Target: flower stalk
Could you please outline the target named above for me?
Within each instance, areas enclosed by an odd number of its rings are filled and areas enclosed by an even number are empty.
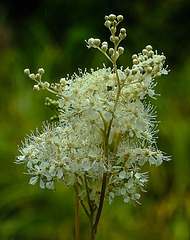
[[[75,202],[75,239],[78,240],[79,240],[79,199],[77,194],[76,193]],[[77,191],[78,193],[78,184],[76,185]]]

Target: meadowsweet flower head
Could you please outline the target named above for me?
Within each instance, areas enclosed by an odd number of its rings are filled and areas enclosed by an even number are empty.
[[[55,124],[45,124],[42,132],[37,131],[28,138],[20,149],[21,155],[17,157],[17,162],[26,164],[27,173],[31,175],[29,183],[33,185],[38,183],[41,188],[55,189],[55,182],[60,181],[65,185],[80,186],[79,190],[81,198],[88,199],[89,211],[99,208],[102,198],[108,196],[110,204],[116,196],[122,196],[125,202],[134,201],[138,202],[140,197],[140,190],[143,190],[148,180],[147,173],[141,172],[141,167],[147,163],[158,166],[165,160],[170,160],[158,148],[156,142],[157,125],[155,107],[145,101],[147,97],[156,98],[155,88],[156,84],[155,79],[163,75],[168,75],[168,70],[164,65],[166,59],[164,55],[154,51],[152,46],[148,45],[138,54],[132,56],[132,67],[117,67],[117,61],[120,55],[124,53],[124,47],[119,45],[127,37],[126,28],[117,29],[124,16],[111,14],[105,17],[105,26],[110,30],[110,43],[92,38],[86,41],[88,48],[94,48],[99,50],[110,60],[112,67],[104,66],[96,70],[86,71],[75,74],[71,77],[61,78],[58,83],[52,84],[42,80],[44,69],[40,68],[37,74],[31,73],[29,69],[24,70],[31,80],[35,81],[34,90],[45,89],[53,93],[58,97],[57,101],[47,100],[48,105],[55,106],[59,114],[59,121]]]

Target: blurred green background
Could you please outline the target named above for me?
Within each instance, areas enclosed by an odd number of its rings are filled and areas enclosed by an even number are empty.
[[[167,63],[171,71],[169,75],[158,79],[157,92],[162,93],[157,101],[151,101],[157,106],[160,133],[159,131],[158,147],[172,157],[172,161],[163,163],[160,167],[146,167],[150,171],[147,192],[143,194],[141,200],[142,206],[135,207],[131,204],[124,204],[121,199],[117,199],[110,207],[106,200],[98,232],[98,240],[190,240],[190,89],[190,22],[189,17],[190,5],[189,0],[127,0],[104,1],[80,0],[35,0],[27,2],[10,0],[0,2],[0,240],[74,240],[74,210],[75,198],[73,189],[64,188],[59,184],[56,191],[42,190],[37,186],[28,185],[29,176],[23,174],[24,169],[14,163],[15,156],[19,154],[17,148],[20,143],[31,130],[35,131],[36,127],[40,127],[42,122],[51,117],[52,113],[44,105],[45,96],[54,97],[43,91],[39,93],[32,90],[33,83],[23,74],[23,70],[29,67],[34,73],[42,66],[46,72],[44,78],[51,82],[55,82],[69,73],[78,72],[78,69],[102,67],[103,62],[109,64],[103,55],[94,49],[87,50],[84,40],[94,36],[107,41],[110,34],[103,25],[105,15],[110,13],[121,14],[125,17],[124,22],[120,25],[127,28],[128,36],[123,44],[126,52],[120,58],[119,64],[126,66],[131,66],[131,54],[140,52],[147,44],[151,44],[159,53],[164,52],[167,57]],[[80,216],[81,240],[89,240],[88,222],[81,209]]]

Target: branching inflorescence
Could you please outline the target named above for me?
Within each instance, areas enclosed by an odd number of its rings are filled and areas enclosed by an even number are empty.
[[[126,28],[121,28],[117,36],[117,26],[123,19],[122,15],[116,16],[112,14],[105,17],[105,25],[111,33],[110,40],[113,47],[109,47],[107,42],[102,42],[98,39],[91,38],[86,42],[88,48],[95,48],[102,52],[109,60],[113,67],[104,67],[100,69],[73,75],[73,77],[61,78],[59,83],[51,84],[42,80],[43,68],[39,69],[37,74],[31,74],[29,68],[24,71],[31,79],[35,81],[34,90],[45,89],[55,94],[58,98],[56,102],[59,115],[58,123],[44,125],[43,131],[32,135],[27,139],[20,150],[21,155],[17,157],[16,163],[22,163],[26,165],[27,173],[31,175],[30,184],[34,185],[38,182],[41,188],[55,189],[55,182],[60,181],[67,186],[74,186],[80,202],[90,220],[91,232],[91,240],[95,238],[104,200],[107,196],[110,203],[114,200],[115,196],[122,196],[125,202],[138,202],[140,195],[140,191],[144,191],[147,180],[147,173],[141,172],[141,167],[146,163],[158,166],[165,160],[170,160],[157,148],[156,141],[157,126],[155,108],[149,103],[144,102],[147,96],[155,98],[155,78],[168,74],[167,70],[164,66],[165,58],[164,54],[159,55],[149,44],[141,53],[132,55],[133,68],[117,67],[117,60],[125,49],[119,45],[126,36]]]

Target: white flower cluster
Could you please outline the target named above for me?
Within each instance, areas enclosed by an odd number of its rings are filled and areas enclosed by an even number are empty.
[[[80,196],[81,199],[88,199],[92,205],[98,207],[101,196],[108,196],[110,203],[117,196],[122,196],[125,203],[131,200],[138,201],[140,197],[139,189],[143,191],[147,180],[147,173],[140,173],[141,168],[146,162],[159,166],[165,160],[170,160],[162,152],[157,149],[155,133],[157,133],[157,123],[155,119],[155,108],[149,104],[145,103],[146,96],[155,97],[155,78],[169,72],[164,68],[165,56],[159,54],[149,45],[144,48],[140,54],[134,54],[132,57],[133,64],[132,68],[123,68],[117,69],[116,61],[119,55],[125,50],[118,45],[126,36],[126,30],[122,28],[117,38],[115,35],[116,31],[116,27],[124,18],[120,15],[117,17],[112,14],[106,17],[105,25],[110,29],[111,35],[110,40],[114,44],[114,48],[109,48],[110,58],[106,53],[108,46],[108,42],[103,42],[100,48],[100,40],[91,38],[87,42],[90,47],[95,47],[105,54],[113,64],[113,69],[105,66],[101,69],[93,70],[89,73],[85,71],[71,77],[61,78],[60,83],[52,85],[46,82],[42,82],[41,77],[45,70],[39,69],[38,74],[30,74],[30,70],[26,68],[25,72],[33,80],[37,82],[35,89],[39,90],[44,88],[58,95],[59,101],[60,120],[58,124],[44,126],[42,133],[33,134],[27,139],[20,150],[21,155],[17,157],[17,163],[25,163],[28,173],[33,176],[30,180],[30,184],[35,184],[39,182],[41,188],[55,189],[55,181],[62,181],[64,185],[79,186]],[[103,184],[103,176],[106,180]]]

